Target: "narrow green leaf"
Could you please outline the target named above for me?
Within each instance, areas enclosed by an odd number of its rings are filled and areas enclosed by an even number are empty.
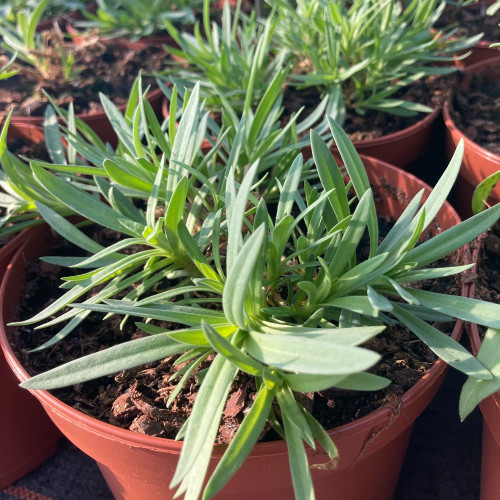
[[[54,196],[71,209],[83,216],[103,226],[120,232],[124,232],[124,227],[120,224],[118,219],[122,216],[109,207],[95,198],[74,187],[70,184],[50,173],[44,169],[35,165],[32,165],[33,172],[37,180]]]
[[[29,379],[20,385],[27,389],[43,389],[47,390],[80,383],[114,373],[173,355],[188,349],[190,347],[169,339],[167,333],[129,341],[75,360]]]
[[[472,375],[468,377],[461,391],[459,405],[459,414],[463,421],[482,400],[500,390],[500,363],[498,355],[500,351],[500,329],[488,329],[482,342],[477,358],[480,362],[490,370],[493,376],[492,380],[482,380],[477,378]]]
[[[250,282],[253,275],[255,263],[259,257],[262,246],[267,235],[265,225],[261,225],[255,231],[247,240],[237,255],[231,268],[228,274],[223,293],[223,309],[229,321],[243,330],[247,330],[247,325],[245,301]]]
[[[490,175],[481,181],[476,187],[474,191],[471,203],[472,210],[473,214],[478,214],[486,208],[486,203],[492,191],[495,187],[500,179],[500,169],[498,171]]]
[[[392,314],[408,328],[418,337],[437,355],[450,365],[466,374],[483,379],[491,379],[492,375],[489,370],[485,367],[462,346],[457,342],[427,323],[412,314],[408,311],[393,303],[394,308]]]
[[[261,362],[287,371],[323,375],[344,375],[366,370],[375,364],[381,357],[374,352],[358,347],[339,344],[322,339],[308,338],[300,338],[288,335],[270,335],[251,331],[247,343],[248,352],[254,357]]]
[[[216,356],[212,362],[205,377],[195,400],[185,433],[182,449],[174,476],[170,485],[171,488],[183,483],[176,494],[186,491],[186,498],[198,498],[200,493],[207,470],[223,409],[237,370],[231,363],[221,356]]]

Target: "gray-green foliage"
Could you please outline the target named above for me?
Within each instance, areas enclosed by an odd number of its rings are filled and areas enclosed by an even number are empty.
[[[202,379],[191,414],[179,437],[185,441],[172,485],[188,499],[210,498],[220,490],[249,453],[269,418],[287,441],[296,498],[314,498],[304,444],[323,447],[330,460],[337,456],[335,445],[321,426],[294,397],[294,392],[310,392],[336,387],[359,390],[378,390],[390,382],[367,372],[381,357],[362,345],[390,324],[403,324],[448,363],[469,375],[473,381],[489,384],[497,375],[453,340],[432,326],[432,321],[450,321],[455,317],[500,329],[500,306],[462,297],[453,297],[408,287],[409,282],[461,273],[471,266],[425,267],[476,237],[500,217],[500,204],[417,245],[418,239],[442,207],[460,167],[462,145],[443,176],[423,205],[421,192],[410,202],[388,235],[380,243],[374,197],[364,166],[349,140],[337,123],[329,119],[332,134],[347,169],[340,169],[318,133],[311,131],[311,145],[317,177],[303,175],[310,167],[298,153],[276,181],[264,178],[258,157],[241,170],[237,160],[244,143],[234,142],[228,156],[218,156],[218,145],[207,155],[199,154],[208,121],[196,87],[184,102],[178,129],[175,125],[177,99],[171,100],[171,120],[161,128],[143,100],[125,119],[117,114],[113,124],[121,139],[121,150],[84,171],[93,176],[102,201],[50,171],[72,170],[64,165],[31,164],[33,179],[63,205],[99,225],[122,233],[123,239],[106,249],[99,246],[44,203],[35,203],[43,217],[55,230],[89,252],[89,256],[55,260],[85,271],[64,281],[65,294],[40,313],[18,324],[40,323],[37,328],[67,322],[49,345],[65,336],[92,311],[138,318],[148,337],[124,343],[74,361],[26,381],[25,388],[47,389],[77,383],[173,355],[182,355],[191,373],[210,355],[215,355]],[[240,370],[254,377],[258,395],[203,492],[203,483],[229,389]],[[261,184],[276,182],[279,190],[275,210],[268,210]],[[370,237],[369,257],[361,261],[355,252],[366,229]],[[168,331],[148,323],[152,320],[166,321],[177,326]],[[271,416],[273,400],[280,408],[280,421]],[[141,210],[130,200],[141,196],[147,203]],[[133,161],[134,157],[144,158],[147,149],[149,161]],[[85,150],[73,140],[73,145],[81,155]],[[141,251],[122,252],[138,244]],[[99,293],[87,295],[99,283]],[[115,297],[119,291],[127,294],[118,301]],[[181,391],[186,376],[177,381]],[[161,281],[161,293],[153,289]]]
[[[22,61],[24,65],[15,64],[16,68],[22,71],[26,71],[26,65],[35,69],[38,74],[35,78],[43,80],[55,80],[60,79],[68,81],[76,76],[78,69],[74,65],[74,55],[75,45],[65,41],[63,33],[55,26],[48,39],[44,34],[37,31],[40,22],[46,10],[50,5],[52,0],[41,0],[33,5],[33,9],[22,9],[15,12],[15,16],[5,17],[0,17],[0,27],[1,47],[11,54],[15,54],[18,61]]]
[[[78,25],[87,28],[96,28],[100,34],[110,37],[125,36],[132,40],[136,40],[141,37],[150,36],[163,28],[163,22],[167,20],[174,22],[194,22],[194,15],[192,9],[202,4],[200,0],[143,0],[139,1],[135,0],[97,0],[97,10],[95,14],[85,10],[86,21],[79,22]]]
[[[167,30],[179,47],[168,46],[167,50],[179,59],[170,61],[172,68],[166,72],[173,75],[177,81],[182,81],[191,86],[197,81],[201,81],[202,96],[206,98],[208,107],[214,111],[220,108],[222,99],[226,100],[240,113],[250,105],[258,103],[278,73],[285,76],[289,70],[286,66],[287,52],[272,46],[271,42],[276,25],[276,20],[272,15],[264,21],[258,20],[254,12],[248,17],[240,12],[240,0],[234,12],[230,9],[229,3],[225,2],[220,25],[210,19],[210,0],[204,0],[203,22],[195,24],[193,34],[180,31],[170,22],[164,22]]]
[[[453,37],[456,29],[447,29],[433,33],[432,28],[445,6],[436,0],[412,0],[404,9],[401,3],[394,0],[355,0],[351,3],[340,0],[289,1],[278,0],[279,22],[275,33],[280,43],[291,51],[295,60],[292,79],[299,88],[316,87],[338,104],[337,120],[341,122],[346,108],[361,113],[370,108],[404,116],[431,110],[426,106],[394,97],[397,91],[426,76],[445,74],[455,70],[453,61],[459,51],[471,47],[482,35],[466,39]]]

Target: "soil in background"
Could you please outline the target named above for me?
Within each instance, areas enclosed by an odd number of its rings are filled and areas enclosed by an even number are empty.
[[[477,75],[462,75],[460,79],[455,86],[450,104],[451,112],[453,120],[457,126],[468,138],[496,155],[500,155],[500,80],[486,71],[485,71]],[[490,71],[494,71],[493,67]]]
[[[478,259],[475,297],[487,301],[500,304],[500,223],[497,223],[494,227],[490,229],[482,241],[482,245]]]
[[[374,139],[403,130],[415,124],[426,117],[426,113],[418,113],[414,116],[408,117],[402,117],[380,111],[366,109],[364,115],[359,114],[353,109],[346,109],[346,115],[342,127],[352,141],[358,141]],[[412,85],[399,91],[391,97],[400,98],[413,102],[417,102],[428,106],[433,109],[441,107],[444,99],[446,83],[446,78],[429,78],[424,81],[419,81]],[[321,99],[320,91],[316,88],[298,90],[290,85],[285,90],[284,102],[285,110],[285,117],[297,112],[301,107],[305,108],[299,117],[299,122],[313,112]]]
[[[16,108],[15,116],[43,116],[47,100],[42,93],[42,89],[53,97],[57,97],[56,103],[64,107],[73,102],[75,113],[94,113],[102,110],[99,98],[99,93],[113,96],[113,101],[117,106],[127,102],[132,85],[140,70],[144,71],[143,88],[155,83],[155,79],[148,75],[163,69],[165,58],[169,56],[163,49],[152,47],[139,51],[117,43],[105,43],[97,40],[82,49],[76,52],[74,68],[78,69],[78,73],[73,80],[64,82],[58,73],[49,80],[39,80],[31,68],[26,67],[26,71],[1,82],[0,87],[0,118],[12,108]]]
[[[491,16],[486,14],[486,10],[489,4],[488,2],[473,3],[465,7],[458,8],[451,5],[447,6],[436,24],[437,29],[453,25],[459,27],[454,36],[461,37],[469,37],[480,33],[484,33],[483,40],[493,43],[500,41],[500,10]]]

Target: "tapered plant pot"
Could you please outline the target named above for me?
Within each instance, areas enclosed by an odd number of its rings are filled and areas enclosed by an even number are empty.
[[[483,418],[482,454],[481,469],[481,492],[480,500],[498,500],[500,497],[500,391],[497,392],[483,400],[479,405]],[[481,346],[481,339],[477,324],[470,324],[469,330],[469,338],[473,352],[476,356]],[[481,242],[474,250],[473,258],[474,262],[480,262],[481,258]],[[472,281],[469,292],[471,297],[475,298],[475,282]],[[486,269],[482,272],[488,272]]]
[[[443,115],[446,127],[445,136],[445,149],[447,157],[450,159],[460,140],[463,139],[465,147],[462,166],[459,176],[454,187],[454,204],[462,218],[466,218],[472,216],[470,205],[473,192],[475,188],[482,180],[500,169],[500,156],[482,147],[466,136],[457,126],[453,119],[449,102],[445,102],[443,109]],[[479,75],[488,71],[488,78],[495,79],[500,78],[500,56],[498,58],[482,62],[466,68],[466,75]],[[491,203],[498,203],[500,199],[500,184],[498,184],[492,192],[490,197]],[[461,83],[467,82],[467,77]]]
[[[402,130],[376,138],[359,141],[352,141],[359,154],[373,157],[388,163],[402,168],[406,167],[417,160],[424,152],[430,140],[436,120],[440,113],[440,108],[435,108],[432,112],[426,115],[416,123]]]
[[[60,433],[49,418],[37,399],[18,386],[19,382],[8,365],[4,355],[0,351],[0,392],[2,400],[0,407],[0,489],[19,479],[39,466],[55,453]],[[13,238],[0,249],[0,276],[3,276],[14,253],[26,240],[26,235],[34,236],[44,229],[37,228],[36,230],[22,232]]]
[[[438,359],[423,377],[394,405],[389,404],[354,422],[332,429],[330,433],[339,449],[340,459],[337,467],[319,467],[312,471],[317,498],[325,500],[388,500],[392,498],[414,421],[426,407],[440,386],[445,373],[445,363]],[[174,493],[168,487],[177,464],[182,442],[142,435],[101,422],[66,405],[46,391],[33,391],[61,431],[80,449],[95,459],[116,499],[141,500],[171,499]],[[216,498],[223,499],[254,500],[289,499],[294,496],[285,441],[257,443],[244,464]],[[13,370],[20,380],[26,380],[28,375],[15,356],[9,341],[12,337],[12,328],[4,326],[13,318],[13,311],[24,284],[25,263],[27,259],[46,253],[51,243],[47,235],[36,235],[19,250],[0,290],[0,340]],[[380,195],[380,214],[399,215],[411,196],[415,195],[422,187],[429,189],[422,181],[400,170],[377,160],[364,158],[371,180]],[[436,228],[442,230],[459,222],[459,217],[447,203],[437,217]],[[308,457],[311,465],[328,462],[326,455],[319,449],[315,452],[309,448]],[[211,467],[212,471],[223,452],[225,446],[214,446]],[[456,322],[452,337],[458,339],[462,329],[462,322]]]
[[[470,54],[466,58],[462,59],[456,61],[456,65],[461,68],[468,68],[476,64],[496,58],[500,57],[500,48],[496,47],[489,47],[493,42],[485,41],[481,40],[475,45],[470,49]]]

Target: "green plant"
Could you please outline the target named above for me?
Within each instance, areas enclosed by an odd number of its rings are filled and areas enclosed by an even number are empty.
[[[420,103],[407,101],[395,95],[401,89],[428,76],[445,74],[454,71],[456,67],[445,64],[454,61],[454,54],[473,45],[482,35],[466,39],[452,38],[456,30],[444,30],[433,33],[432,28],[444,8],[444,3],[438,4],[437,0],[412,0],[404,10],[401,3],[393,0],[356,0],[349,2],[338,0],[327,2],[323,0],[289,2],[285,0],[278,0],[279,24],[276,30],[276,37],[279,43],[288,48],[294,55],[295,63],[291,79],[298,88],[316,87],[324,94],[330,95],[332,102],[337,103],[336,119],[342,123],[346,109],[363,114],[368,108],[403,116],[410,116],[420,112],[429,112],[430,108]]]
[[[142,121],[146,144],[158,145],[163,153],[154,164],[141,163],[143,172],[134,167],[135,185],[151,190],[143,211],[118,194],[123,186],[130,188],[130,169],[117,169],[110,161],[93,170],[98,188],[108,204],[88,195],[49,172],[46,166],[32,162],[33,178],[62,203],[98,225],[123,233],[123,239],[108,248],[97,248],[78,228],[37,202],[41,214],[57,232],[89,251],[90,256],[65,261],[87,271],[64,282],[66,294],[29,320],[18,322],[24,325],[46,321],[37,328],[69,321],[49,344],[63,337],[92,311],[144,318],[138,325],[151,336],[131,341],[74,361],[33,378],[22,385],[31,389],[47,389],[73,384],[177,354],[177,363],[188,363],[176,376],[177,388],[169,403],[204,360],[211,359],[208,369],[198,372],[199,390],[188,421],[177,437],[185,441],[172,485],[188,499],[199,498],[227,394],[239,370],[255,377],[256,399],[204,490],[204,498],[214,496],[243,462],[269,419],[287,441],[294,487],[298,499],[315,497],[303,441],[315,448],[317,441],[333,461],[338,453],[328,434],[294,397],[294,392],[310,392],[332,387],[361,390],[377,390],[390,382],[367,372],[381,357],[361,345],[382,331],[386,324],[404,324],[448,363],[475,378],[489,381],[494,375],[462,347],[429,323],[435,321],[448,321],[455,317],[499,328],[500,306],[462,297],[448,296],[406,286],[411,282],[457,274],[471,266],[425,267],[476,237],[500,217],[500,204],[417,245],[418,241],[443,204],[460,169],[462,144],[443,176],[422,206],[423,190],[411,201],[386,237],[380,243],[374,198],[364,166],[343,130],[330,118],[331,131],[345,164],[345,170],[338,167],[329,150],[317,133],[311,130],[312,166],[297,155],[278,184],[280,195],[272,212],[258,193],[259,184],[270,181],[259,175],[259,158],[239,174],[234,161],[218,162],[215,149],[211,162],[199,155],[205,117],[199,99],[199,87],[195,87],[186,103],[177,129],[173,118],[168,142],[151,121],[143,100],[133,114],[136,134]],[[366,229],[369,235],[369,257],[361,261],[355,252]],[[171,331],[154,324],[153,319],[173,324]],[[152,289],[168,275],[169,279],[159,293]],[[142,245],[136,253],[119,253],[133,245]],[[101,179],[105,172],[113,177],[114,186]],[[134,150],[145,147],[137,140],[128,146]],[[273,410],[273,401],[281,407],[279,420]],[[85,297],[98,283],[102,287],[96,294]],[[128,293],[120,300],[112,299],[120,290]],[[303,175],[316,169],[317,177]]]
[[[166,21],[190,23],[194,22],[193,8],[200,4],[202,0],[144,0],[140,2],[133,0],[122,0],[118,2],[111,0],[97,0],[97,10],[96,14],[87,11],[83,12],[89,21],[80,21],[77,25],[88,28],[96,28],[100,34],[110,37],[125,36],[132,40],[136,40],[141,37],[148,37],[163,27],[163,22]]]
[[[259,160],[258,175],[268,174],[274,178],[283,179],[290,163],[302,148],[310,144],[306,133],[313,125],[318,133],[325,135],[328,128],[325,117],[328,113],[327,100],[323,99],[314,112],[304,119],[300,121],[300,111],[287,116],[286,124],[282,125],[284,110],[282,89],[287,77],[287,72],[278,71],[259,100],[254,106],[253,81],[247,86],[244,108],[235,107],[225,94],[215,91],[211,94],[222,103],[218,112],[220,123],[209,116],[207,123],[209,134],[205,142],[211,145],[219,144],[217,152],[220,160],[234,164],[237,177],[239,178],[247,165]],[[178,119],[182,114],[184,94],[182,84],[173,78],[172,81],[176,82],[177,117],[169,116],[168,120]],[[272,197],[279,192],[277,183],[264,183],[260,194],[269,202]],[[160,80],[159,84],[170,102],[173,98],[173,90]]]
[[[0,35],[2,39],[2,47],[11,54],[17,54],[17,58],[25,64],[15,64],[17,70],[31,75],[43,80],[58,80],[69,81],[78,75],[79,69],[75,66],[74,51],[78,49],[72,44],[65,41],[63,34],[57,25],[50,31],[38,33],[37,28],[44,11],[52,0],[40,0],[34,10],[21,10],[16,13],[15,22],[4,18],[0,18]],[[34,74],[31,70],[32,68],[36,70]]]
[[[230,103],[240,114],[249,104],[254,105],[258,103],[278,73],[286,75],[290,68],[286,66],[287,52],[274,49],[270,43],[277,23],[272,14],[262,23],[256,19],[255,11],[248,17],[240,12],[241,0],[238,1],[232,20],[229,3],[225,2],[222,15],[221,25],[210,21],[210,0],[204,0],[202,27],[198,21],[194,27],[194,35],[178,30],[171,22],[165,21],[166,29],[180,48],[169,46],[165,49],[179,59],[171,61],[172,69],[165,72],[174,76],[177,82],[183,82],[192,87],[197,80],[201,82],[202,96],[207,100],[207,107],[212,110],[220,110],[222,98]]]

